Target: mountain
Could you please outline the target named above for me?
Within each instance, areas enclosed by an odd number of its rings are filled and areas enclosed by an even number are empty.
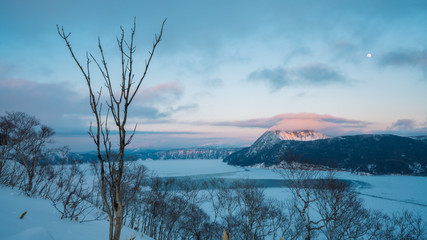
[[[284,140],[303,141],[311,141],[321,139],[326,139],[331,137],[321,133],[311,130],[287,131],[277,130],[268,130],[260,137],[254,143],[251,148],[262,148],[271,147],[280,142]]]
[[[223,159],[236,151],[242,149],[239,147],[230,147],[210,146],[212,147],[206,146],[201,147],[169,150],[151,151],[142,150],[138,151],[134,151],[130,154],[132,158],[137,159],[151,159],[155,160],[164,159]]]
[[[251,147],[243,149],[232,154],[223,160],[231,165],[250,166],[261,164],[265,166],[270,166],[278,164],[291,153],[293,156],[297,156],[297,160],[309,164],[315,164],[353,171],[367,172],[374,174],[400,174],[427,175],[427,143],[421,140],[393,135],[374,135],[376,134],[366,135],[342,136],[333,138],[311,131],[313,136],[322,136],[315,138],[293,138],[292,140],[282,139],[278,136],[289,136],[289,132],[284,133],[268,132],[264,133]],[[304,131],[296,131],[301,134]]]
[[[272,131],[282,140],[306,141],[311,141],[315,140],[331,138],[331,137],[316,131],[310,130],[287,131],[275,130],[270,130]]]
[[[267,130],[262,136],[258,138],[252,146],[248,148],[248,152],[246,157],[252,158],[253,157],[259,157],[263,158],[263,156],[258,156],[260,152],[267,152],[273,147],[277,144],[283,141],[311,141],[321,139],[326,139],[330,138],[330,137],[321,133],[311,130],[288,131],[276,130]]]
[[[158,150],[136,149],[130,149],[126,151],[126,156],[127,160],[150,159],[156,160],[177,159],[223,159],[233,153],[243,148],[234,146],[210,145],[208,146],[204,146],[192,148],[187,148],[167,150]],[[80,162],[86,162],[97,161],[97,152],[87,152],[85,153],[71,153],[67,156],[70,160],[74,160]],[[59,162],[59,158],[57,161]]]

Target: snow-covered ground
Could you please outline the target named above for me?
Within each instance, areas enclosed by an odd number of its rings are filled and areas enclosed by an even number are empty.
[[[42,199],[29,198],[17,190],[5,187],[0,187],[0,240],[7,240],[74,240],[79,239],[102,240],[108,239],[108,229],[109,225],[106,220],[101,220],[81,223],[76,221],[71,221],[68,219],[60,219],[60,214],[51,205],[49,201]],[[124,240],[136,235],[138,239],[150,239],[148,238],[141,238],[141,234],[136,234],[136,232],[124,227],[122,231],[122,239]],[[20,220],[20,216],[27,211],[26,215]]]

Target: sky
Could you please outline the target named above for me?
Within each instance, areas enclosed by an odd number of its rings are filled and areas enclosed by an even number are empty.
[[[0,1],[0,116],[10,112],[22,111],[34,116],[55,130],[55,145],[68,145],[72,151],[85,151],[95,149],[87,133],[93,117],[89,104],[87,84],[55,28],[57,24],[72,33],[69,39],[78,59],[85,62],[86,51],[99,58],[98,37],[101,41],[113,78],[120,79],[120,54],[116,41],[122,25],[127,37],[136,17],[135,43],[136,47],[134,69],[136,77],[141,76],[155,34],[159,33],[162,22],[167,17],[162,40],[156,50],[147,75],[129,112],[128,129],[133,129],[137,122],[137,132],[130,147],[159,149],[198,146],[214,144],[244,146],[249,145],[268,129],[296,130],[311,129],[333,136],[374,133],[390,133],[404,136],[427,135],[427,17],[427,1],[403,1],[318,1],[314,0],[290,1],[273,0],[259,1],[140,1],[52,1],[7,1]],[[103,79],[93,64],[91,70],[94,86],[98,89],[103,86]],[[113,83],[119,89],[119,80]]]

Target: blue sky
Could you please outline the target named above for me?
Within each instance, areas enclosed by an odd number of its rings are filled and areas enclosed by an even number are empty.
[[[89,107],[85,82],[56,30],[56,23],[72,33],[70,40],[77,57],[83,61],[87,50],[97,56],[97,40],[100,36],[113,75],[119,77],[119,53],[115,40],[122,25],[127,31],[132,25],[134,16],[137,20],[135,67],[141,73],[155,33],[159,31],[163,19],[167,18],[163,39],[156,51],[149,73],[130,112],[131,120],[129,128],[138,122],[138,133],[131,147],[156,148],[183,147],[210,144],[248,145],[270,127],[288,130],[313,129],[332,135],[367,133],[393,133],[401,135],[427,135],[427,1],[286,1],[265,1],[1,1],[0,6],[0,113],[22,111],[34,115],[57,132],[55,139],[57,145],[69,145],[73,151],[85,151],[94,147],[86,133],[92,117]],[[102,82],[92,66],[95,82],[101,87]]]

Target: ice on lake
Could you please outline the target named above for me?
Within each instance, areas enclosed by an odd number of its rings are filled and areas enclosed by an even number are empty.
[[[366,206],[370,208],[382,210],[387,213],[391,213],[407,209],[414,211],[422,215],[424,219],[427,219],[427,177],[392,175],[374,176],[358,175],[347,172],[340,172],[336,175],[339,179],[356,182],[356,189],[364,200]],[[146,166],[149,171],[153,172],[160,177],[181,177],[186,176],[194,178],[207,178],[244,179],[271,180],[280,180],[283,178],[273,170],[269,169],[253,168],[230,166],[220,160],[139,160],[138,162]],[[265,190],[267,195],[278,199],[285,199],[289,198],[289,193],[287,189],[283,187],[270,187]]]

